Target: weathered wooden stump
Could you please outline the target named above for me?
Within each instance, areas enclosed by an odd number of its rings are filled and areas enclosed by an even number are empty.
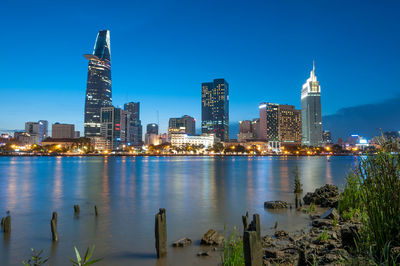
[[[247,230],[248,226],[248,212],[246,212],[246,215],[242,216],[242,221],[244,229],[244,230],[243,232]]]
[[[94,207],[95,212],[95,216],[98,216],[98,210],[96,204]]]
[[[56,226],[58,221],[58,216],[57,212],[53,212],[52,215],[52,220],[56,220],[55,221]]]
[[[252,222],[248,225],[244,232],[243,237],[243,249],[245,261],[245,266],[262,266],[263,262],[263,258],[261,240],[260,219],[258,214],[254,214]]]
[[[157,258],[165,257],[167,254],[167,241],[166,220],[166,211],[164,208],[160,208],[158,213],[155,216],[155,234],[156,242]]]
[[[5,219],[4,216],[1,220],[1,229],[3,232],[4,228],[4,223]]]
[[[54,241],[58,241],[57,223],[57,213],[55,212],[53,212],[53,218],[51,220],[51,226],[52,240]],[[54,214],[56,214],[55,218],[54,215]]]
[[[80,213],[80,209],[79,205],[74,205],[74,214],[77,215]]]
[[[10,233],[11,231],[11,216],[9,215],[7,217],[6,216],[4,220],[3,231],[6,233]]]

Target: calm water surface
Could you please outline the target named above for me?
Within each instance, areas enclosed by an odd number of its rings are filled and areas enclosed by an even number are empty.
[[[30,248],[44,249],[44,256],[51,256],[51,265],[70,265],[68,259],[74,257],[73,245],[83,251],[89,245],[96,244],[95,256],[104,258],[98,265],[211,265],[219,261],[219,252],[214,252],[209,258],[199,258],[194,255],[202,248],[198,245],[202,236],[211,227],[223,233],[225,225],[228,231],[236,226],[241,230],[241,216],[247,211],[260,214],[263,234],[271,233],[273,225],[277,220],[280,228],[293,231],[303,227],[309,222],[306,215],[294,211],[270,212],[264,209],[263,201],[279,199],[294,202],[292,191],[295,167],[298,166],[304,191],[311,191],[327,182],[342,186],[346,172],[355,161],[355,157],[332,157],[330,163],[323,157],[162,157],[0,157],[0,216],[4,217],[9,209],[12,217],[12,232],[9,238],[0,232],[0,265],[22,265],[21,261],[29,257]],[[154,216],[160,207],[167,208],[167,231],[169,244],[182,237],[190,237],[194,242],[191,247],[180,249],[169,248],[168,259],[156,261],[154,239]],[[58,229],[60,241],[54,246],[51,240],[50,221],[53,210],[58,212]],[[73,204],[80,204],[81,212],[80,217],[74,217]],[[98,205],[99,217],[94,216],[94,205]]]

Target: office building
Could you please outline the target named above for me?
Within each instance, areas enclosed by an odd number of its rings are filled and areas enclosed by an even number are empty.
[[[185,115],[179,118],[170,118],[169,120],[168,135],[170,135],[176,133],[183,133],[189,135],[194,135],[196,134],[195,125],[195,120],[192,116]]]
[[[39,135],[37,134],[32,134],[24,132],[14,132],[14,138],[20,146],[30,145],[34,145],[34,144],[38,145],[39,141]]]
[[[279,104],[271,103],[266,103],[264,102],[259,104],[260,122],[260,138],[261,140],[272,141],[278,141],[279,137],[278,120],[278,108]]]
[[[315,74],[315,65],[313,62],[313,68],[307,81],[303,84],[301,94],[301,104],[302,126],[302,144],[308,146],[322,146],[322,125],[321,102],[321,89],[319,83]]]
[[[92,54],[85,54],[84,57],[89,60],[85,104],[84,127],[84,133],[85,137],[98,137],[101,135],[100,130],[101,125],[100,110],[103,107],[112,107],[111,67],[110,36],[109,30],[102,30],[98,32],[93,52]]]
[[[327,130],[323,131],[322,135],[323,143],[326,144],[331,144],[333,143],[331,135],[331,132]]]
[[[146,134],[154,134],[158,135],[158,125],[154,123],[149,123],[151,124],[147,124],[146,130]]]
[[[227,82],[223,79],[214,79],[213,82],[202,83],[202,133],[209,134],[214,134],[223,141],[229,141],[229,86]]]
[[[244,142],[249,140],[253,140],[256,138],[256,134],[255,132],[256,128],[253,128],[253,121],[247,120],[243,120],[245,121],[239,121],[239,134],[237,135],[238,141],[239,142]]]
[[[38,140],[37,141],[37,143],[32,143],[35,144],[41,144],[41,143],[44,139],[48,137],[48,121],[44,120],[40,120],[37,122],[26,122],[25,125],[25,133],[27,133],[31,136],[38,136],[32,139]]]
[[[256,139],[260,139],[261,138],[260,135],[260,120],[259,118],[255,118],[254,120],[253,118],[252,125],[252,129],[254,134],[254,138]]]
[[[129,133],[129,112],[112,106],[110,107],[102,107],[100,112],[101,124],[101,137],[105,138],[106,144],[106,149],[111,150],[116,150],[121,148],[127,144]]]
[[[56,123],[52,125],[52,138],[55,139],[60,139],[62,138],[71,139],[75,138],[75,125],[71,124],[66,124]]]
[[[294,105],[278,105],[278,141],[283,145],[301,145],[302,138],[301,127],[301,111],[295,109]]]
[[[140,102],[130,102],[124,105],[124,110],[129,112],[130,116],[129,124],[129,128],[128,145],[136,146],[140,146],[143,144],[142,131],[143,133],[140,117]]]
[[[200,136],[190,136],[186,134],[172,134],[171,137],[171,145],[177,147],[181,147],[186,145],[190,145],[197,146],[201,145],[206,149],[212,147],[218,140],[214,134],[204,134]]]

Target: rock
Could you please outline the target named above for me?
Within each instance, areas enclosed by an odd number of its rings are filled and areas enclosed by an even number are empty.
[[[357,224],[346,224],[341,227],[340,232],[341,232],[342,244],[345,247],[351,247],[351,248],[355,247],[355,243],[354,239],[355,239],[359,236],[360,228],[361,230],[361,225]]]
[[[332,220],[336,219],[338,221],[340,217],[335,208],[331,208],[331,209],[327,211],[321,215],[320,216],[319,218],[322,219],[332,219]]]
[[[202,252],[198,252],[197,255],[198,256],[210,256],[209,252],[201,251]]]
[[[288,208],[288,203],[283,201],[268,201],[264,202],[264,208],[271,209],[279,209]]]
[[[201,245],[222,245],[224,242],[224,236],[221,234],[212,229],[209,229],[204,235],[201,240]]]
[[[191,239],[187,238],[183,238],[181,239],[180,239],[176,241],[172,244],[174,248],[175,247],[183,247],[191,245],[192,242]]]
[[[312,203],[319,205],[323,207],[337,207],[339,194],[337,186],[329,184],[328,184],[316,189],[314,193],[312,193],[308,192],[303,198],[304,203],[308,205]]]
[[[333,225],[333,224],[332,220],[326,219],[314,219],[312,222],[312,226],[315,227],[329,227]]]
[[[289,235],[286,231],[282,230],[277,230],[279,231],[275,231],[274,236],[279,239],[284,238],[289,236]]]
[[[275,248],[268,248],[264,250],[264,254],[265,258],[271,258],[275,259],[280,258],[284,256],[284,252],[281,251]]]
[[[272,238],[269,236],[265,236],[264,238],[263,236],[262,242],[262,246],[264,247],[268,247],[275,246],[275,245]]]

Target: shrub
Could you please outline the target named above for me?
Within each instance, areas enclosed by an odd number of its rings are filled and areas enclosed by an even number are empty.
[[[357,168],[357,174],[362,184],[360,191],[360,199],[364,207],[368,217],[366,225],[368,229],[370,241],[372,241],[371,246],[374,257],[378,260],[383,257],[383,252],[388,243],[394,246],[400,246],[400,160],[400,156],[382,152],[374,156],[368,156],[361,160]]]
[[[347,215],[348,217],[349,212],[353,212],[355,210],[361,210],[362,206],[361,201],[361,196],[360,185],[361,187],[360,178],[353,172],[355,171],[351,171],[346,177],[346,182],[344,190],[340,195],[339,197],[338,212],[343,215]],[[351,216],[349,220],[353,219],[352,218]]]
[[[244,265],[243,243],[242,239],[237,235],[236,228],[234,228],[233,232],[230,237],[226,241],[225,239],[224,252],[222,256],[221,254],[221,261],[222,265],[227,266],[239,266]]]
[[[23,261],[22,264],[26,266],[35,266],[44,265],[48,260],[48,258],[44,259],[42,259],[41,255],[43,252],[43,250],[42,250],[38,252],[36,251],[32,248],[31,251],[32,253],[31,258],[26,261]]]
[[[391,265],[394,260],[396,264],[400,262],[398,257],[394,258],[388,246],[400,247],[400,156],[392,154],[388,152],[380,152],[378,154],[361,158],[358,164],[350,174],[346,178],[347,183],[343,192],[340,196],[338,210],[344,220],[358,220],[363,222],[363,226],[358,239],[356,239],[357,244],[364,252],[368,252],[374,259],[376,263]]]

